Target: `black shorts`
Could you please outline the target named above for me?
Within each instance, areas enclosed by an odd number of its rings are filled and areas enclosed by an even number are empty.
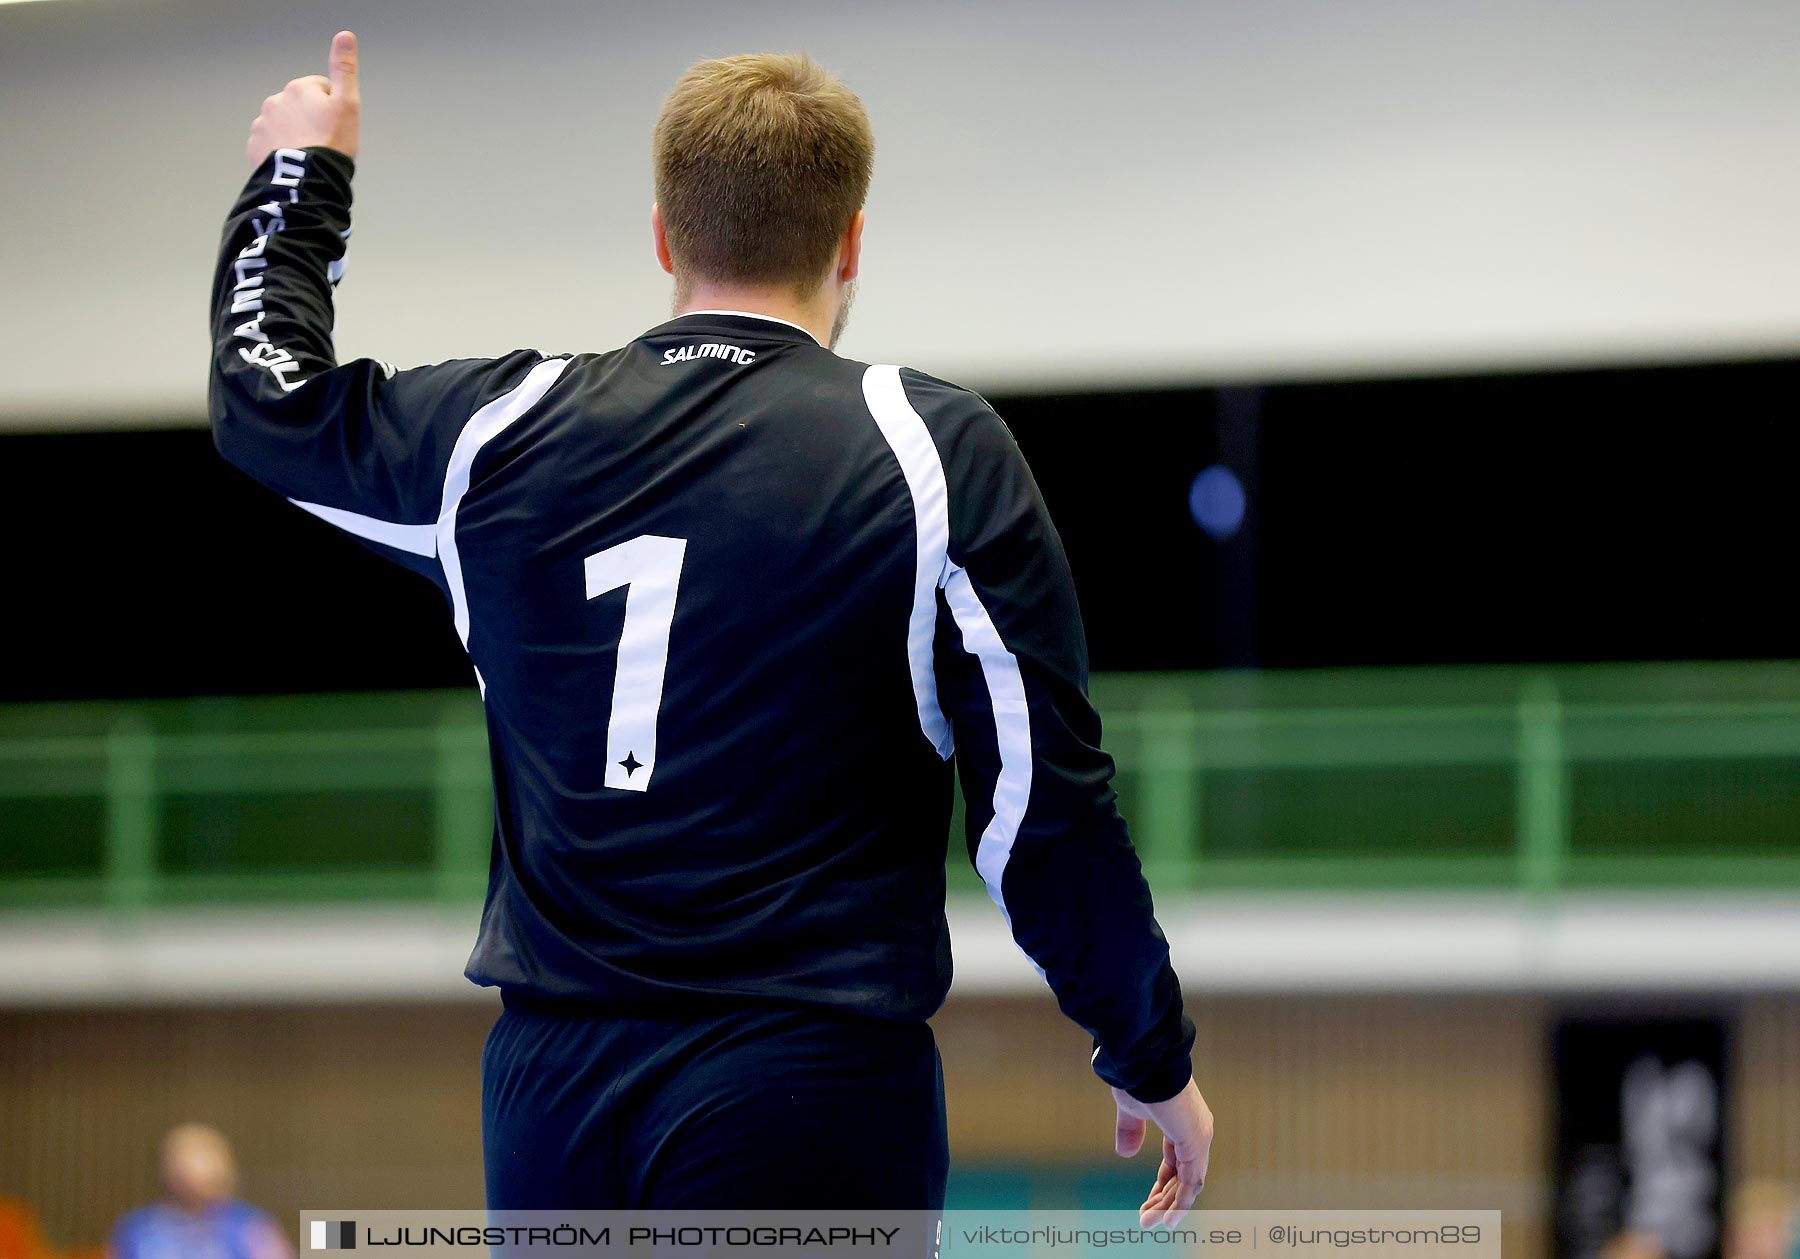
[[[488,1037],[482,1060],[484,1155],[489,1210],[746,1209],[941,1209],[948,1159],[941,1061],[929,1025],[836,1015],[822,1010],[740,1008],[693,1015],[624,1016],[566,1012],[511,999]]]

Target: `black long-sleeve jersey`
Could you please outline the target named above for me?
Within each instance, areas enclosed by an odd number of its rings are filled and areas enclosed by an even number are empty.
[[[1065,1013],[1094,1035],[1096,1073],[1146,1101],[1165,1099],[1187,1083],[1193,1034],[1138,862],[1116,808],[1097,718],[1086,697],[1086,650],[1066,557],[1023,458],[1000,418],[974,393],[906,369],[844,360],[796,325],[746,312],[685,313],[612,352],[555,357],[528,350],[401,371],[369,358],[338,365],[332,345],[334,293],[350,228],[351,159],[316,148],[276,151],[254,174],[227,221],[214,290],[210,417],[220,453],[257,480],[442,588],[484,697],[497,805],[490,884],[469,978],[541,1002],[637,1008],[726,1001],[815,1005],[893,1019],[926,1019],[944,1000],[952,973],[943,884],[954,758],[963,778],[970,856],[1023,951],[1045,977]]]

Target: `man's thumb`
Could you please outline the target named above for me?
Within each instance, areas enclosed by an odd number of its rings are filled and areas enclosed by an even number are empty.
[[[357,91],[357,39],[352,32],[342,31],[335,36],[332,42],[329,57],[329,77],[333,95],[354,95]]]
[[[1144,1119],[1129,1115],[1122,1110],[1118,1112],[1115,1136],[1115,1151],[1121,1157],[1129,1158],[1136,1155],[1143,1146],[1147,1130],[1147,1123]]]

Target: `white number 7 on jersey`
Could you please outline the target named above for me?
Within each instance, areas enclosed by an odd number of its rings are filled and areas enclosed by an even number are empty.
[[[586,594],[589,601],[621,587],[628,587],[607,736],[605,787],[645,792],[656,764],[656,729],[666,670],[670,633],[687,539],[642,535],[587,557],[584,562]]]

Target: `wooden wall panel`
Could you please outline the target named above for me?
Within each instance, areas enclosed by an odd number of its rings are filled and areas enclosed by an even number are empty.
[[[37,1202],[60,1243],[98,1242],[113,1217],[153,1194],[152,1153],[159,1132],[175,1122],[201,1118],[225,1128],[240,1150],[246,1195],[287,1218],[306,1207],[465,1207],[480,1203],[478,1058],[492,1015],[487,1007],[424,1005],[0,1012],[0,1192]],[[1497,1206],[1507,1214],[1507,1256],[1544,1256],[1548,1004],[1534,998],[1226,998],[1203,999],[1196,1053],[1201,1082],[1220,1124],[1206,1204],[1217,1207]],[[1110,1097],[1088,1071],[1089,1042],[1044,997],[952,1001],[935,1022],[947,1069],[953,1156],[959,1165],[1112,1166]],[[1732,1158],[1740,1176],[1800,1177],[1800,997],[1758,997],[1742,1003]],[[1140,1155],[1147,1184],[1155,1154]]]
[[[483,1007],[343,1007],[0,1013],[0,1191],[38,1204],[54,1239],[68,1245],[98,1242],[116,1214],[154,1195],[154,1146],[163,1129],[190,1118],[214,1123],[231,1136],[243,1167],[243,1194],[288,1219],[303,1207],[465,1207],[480,1204],[478,1060],[492,1013]]]
[[[1782,1181],[1800,1190],[1800,996],[1767,996],[1747,1000],[1741,1017],[1736,1048],[1735,1110],[1733,1116],[1733,1167],[1740,1180],[1763,1179]]]
[[[1208,998],[1197,1008],[1196,1074],[1219,1125],[1205,1203],[1216,1208],[1496,1207],[1505,1213],[1508,1256],[1544,1254],[1547,1091],[1546,1005],[1527,998],[1232,998]],[[1081,1069],[1092,1049],[1085,1035],[1068,1025],[1048,1002],[1021,999],[949,1005],[937,1021],[945,1059],[953,1153],[962,1160],[1067,1162],[1111,1159],[1112,1104],[1107,1091]],[[1157,1155],[1140,1155],[1148,1185]]]

